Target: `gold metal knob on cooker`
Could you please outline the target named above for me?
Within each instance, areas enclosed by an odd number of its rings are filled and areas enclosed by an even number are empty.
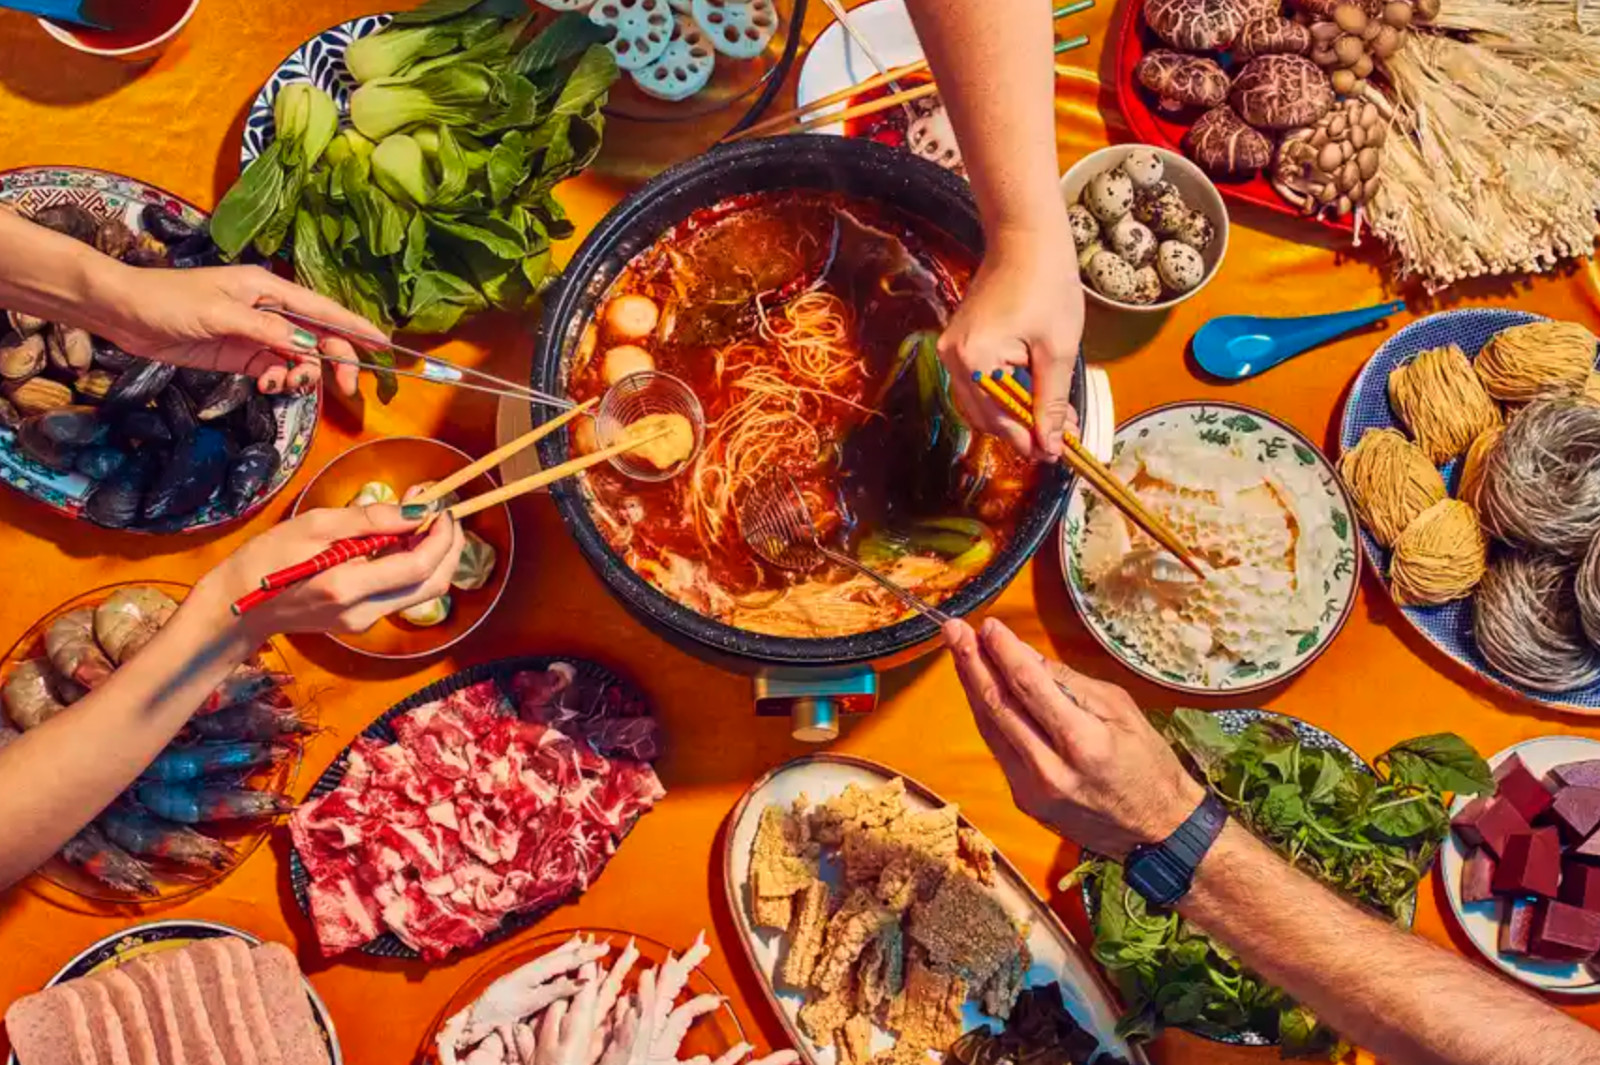
[[[837,738],[840,730],[838,701],[829,696],[796,698],[792,703],[791,716],[792,736],[799,741],[812,743],[825,743]]]

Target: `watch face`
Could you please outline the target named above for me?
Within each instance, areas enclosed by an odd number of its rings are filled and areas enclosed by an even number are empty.
[[[1149,902],[1158,906],[1168,906],[1182,898],[1190,887],[1191,873],[1159,847],[1148,848],[1142,847],[1134,851],[1125,866],[1126,881]]]

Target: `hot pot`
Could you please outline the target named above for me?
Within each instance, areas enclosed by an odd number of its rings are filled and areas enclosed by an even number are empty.
[[[868,141],[829,136],[800,135],[763,139],[720,147],[664,172],[621,202],[591,231],[566,270],[562,284],[548,296],[536,340],[531,385],[547,392],[566,394],[566,361],[605,293],[625,264],[689,214],[737,194],[760,190],[821,189],[881,201],[940,228],[979,255],[984,243],[976,208],[965,180],[908,153]],[[838,713],[871,708],[876,698],[876,671],[906,662],[932,648],[938,631],[932,622],[917,615],[885,628],[846,637],[814,638],[777,637],[740,630],[701,615],[661,593],[611,550],[590,514],[580,483],[570,480],[552,486],[552,497],[581,551],[611,592],[670,642],[721,667],[753,675],[758,713],[794,713],[797,737],[820,740],[836,734]],[[1014,578],[1058,520],[1069,475],[1059,465],[1045,472],[1013,539],[978,576],[942,607],[956,617],[968,614],[999,593]],[[548,468],[569,458],[567,435],[561,432],[539,443],[540,461]],[[1074,380],[1073,402],[1082,417],[1084,400],[1082,365]]]

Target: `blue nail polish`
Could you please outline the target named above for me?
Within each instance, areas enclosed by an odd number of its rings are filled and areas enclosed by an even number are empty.
[[[313,351],[317,349],[319,343],[317,337],[312,333],[304,329],[297,328],[292,335],[292,341],[296,347],[306,351]]]
[[[401,516],[403,520],[412,521],[420,520],[427,516],[432,508],[430,504],[422,503],[412,503],[401,506]]]

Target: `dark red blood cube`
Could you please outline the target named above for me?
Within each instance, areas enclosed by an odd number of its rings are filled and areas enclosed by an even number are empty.
[[[1554,899],[1558,893],[1561,869],[1561,849],[1558,831],[1551,826],[1514,834],[1508,838],[1494,873],[1491,887],[1496,894],[1521,896],[1534,895]]]
[[[1539,958],[1562,961],[1580,961],[1588,958],[1600,950],[1600,914],[1558,901],[1542,900],[1537,905],[1537,911],[1529,954]]]
[[[1561,886],[1557,897],[1563,902],[1587,910],[1600,912],[1600,867],[1568,859],[1563,862]]]
[[[1506,840],[1513,835],[1530,831],[1529,823],[1518,811],[1515,805],[1503,797],[1486,798],[1481,796],[1471,800],[1452,820],[1452,826],[1464,845],[1470,847],[1481,846],[1498,858],[1503,857]]]
[[[1554,797],[1550,813],[1557,826],[1561,828],[1563,837],[1574,842],[1585,839],[1600,825],[1600,788],[1573,785],[1561,787]]]
[[[1530,899],[1515,899],[1509,901],[1502,916],[1499,939],[1499,951],[1503,954],[1518,956],[1526,955],[1530,950],[1537,903]]]
[[[1553,796],[1541,781],[1531,772],[1517,755],[1512,755],[1493,772],[1498,783],[1497,797],[1509,800],[1525,820],[1531,823],[1553,805]]]
[[[1496,864],[1494,857],[1483,848],[1474,848],[1465,861],[1461,877],[1461,895],[1463,903],[1472,903],[1485,901],[1493,897],[1492,884]],[[1600,872],[1600,867],[1595,871]]]
[[[1600,759],[1567,763],[1554,767],[1549,774],[1563,785],[1600,788]]]

